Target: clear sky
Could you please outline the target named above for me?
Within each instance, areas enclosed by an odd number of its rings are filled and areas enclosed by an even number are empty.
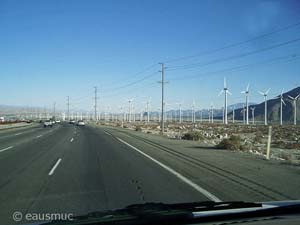
[[[249,82],[252,93],[251,99],[255,102],[262,102],[262,97],[257,94],[257,90],[265,90],[271,87],[270,97],[279,94],[282,88],[288,90],[300,84],[300,40],[300,25],[293,25],[300,22],[300,0],[267,1],[193,0],[106,0],[69,0],[27,1],[0,0],[0,104],[51,107],[54,101],[59,109],[65,110],[67,96],[70,96],[72,110],[83,109],[90,110],[93,105],[93,87],[97,86],[100,92],[99,97],[101,111],[108,107],[115,111],[121,106],[127,105],[126,100],[133,97],[137,107],[144,107],[146,101],[151,97],[151,108],[156,109],[160,106],[159,62],[165,62],[166,70],[166,101],[170,108],[175,108],[175,102],[183,102],[184,108],[189,108],[194,98],[197,108],[207,108],[212,101],[216,107],[221,106],[224,98],[217,96],[223,85],[223,77],[227,78],[229,88],[232,94],[229,99],[229,104],[245,101],[240,93]],[[214,52],[212,51],[281,29],[286,28],[278,32],[229,48]],[[237,70],[230,69],[245,65],[250,65]],[[180,58],[195,55],[195,57]]]

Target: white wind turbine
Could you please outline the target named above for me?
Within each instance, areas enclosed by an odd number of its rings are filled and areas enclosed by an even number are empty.
[[[243,105],[243,110],[242,108],[241,113],[243,113],[243,124],[245,124],[245,114],[246,108],[245,110],[245,105]]]
[[[296,97],[292,97],[288,95],[288,96],[292,101],[293,99],[294,111],[294,125],[298,124],[297,123],[297,101],[300,96],[300,95],[299,93]]]
[[[130,99],[127,100],[129,104],[128,112],[129,112],[128,118],[128,122],[131,122],[131,112],[132,108],[131,110],[132,104],[132,103],[134,100],[134,98]]]
[[[194,125],[195,121],[195,102],[193,99],[192,110],[192,122]]]
[[[254,126],[255,122],[255,107],[252,107],[250,108],[252,112],[252,123]]]
[[[179,105],[179,123],[182,123],[182,110],[181,105],[182,107],[182,102],[178,102],[180,103],[176,103],[176,105]]]
[[[262,95],[264,97],[265,105],[265,110],[264,115],[265,113],[265,119],[264,124],[267,125],[267,96],[270,90],[270,88],[265,92],[258,91],[258,93]]]
[[[249,87],[250,85],[248,84],[245,91],[242,91],[241,93],[246,95],[246,124],[249,125]]]
[[[214,123],[214,106],[212,102],[210,106],[211,110],[210,108],[211,112],[211,123]]]
[[[232,111],[232,121],[234,125],[235,122],[235,107],[233,104]]]
[[[276,98],[280,99],[280,125],[284,124],[283,123],[282,119],[283,121],[283,105],[282,104],[286,105],[283,99],[283,95],[284,89],[282,89],[281,94]]]
[[[151,99],[151,96],[146,103],[147,119],[147,123],[149,123],[150,119],[149,111],[149,107]]]
[[[224,104],[224,124],[228,124],[227,115],[227,94],[231,95],[231,94],[228,89],[227,86],[226,78],[224,76],[224,87],[219,94],[219,97],[223,92],[225,97],[224,101],[225,99]]]

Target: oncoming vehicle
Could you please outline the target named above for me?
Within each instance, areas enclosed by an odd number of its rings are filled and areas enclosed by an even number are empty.
[[[46,120],[43,125],[45,126],[43,127],[52,127],[53,125],[52,121],[50,120]]]
[[[83,120],[79,120],[77,123],[78,126],[85,126],[85,122]]]
[[[75,124],[76,123],[75,120],[71,120],[70,119],[69,124]]]

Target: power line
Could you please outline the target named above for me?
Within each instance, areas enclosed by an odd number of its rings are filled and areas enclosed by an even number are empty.
[[[120,89],[124,89],[128,87],[130,87],[141,82],[150,78],[159,73],[155,72],[152,72],[154,73],[149,74],[142,78],[138,80],[132,82],[125,85],[114,88],[110,90],[106,90],[105,92],[111,92],[118,91]]]
[[[260,65],[265,65],[271,63],[277,62],[283,60],[288,59],[288,62],[291,61],[295,60],[300,59],[300,57],[295,54],[293,54],[291,55],[278,57],[268,60],[266,60],[262,62],[249,64],[232,67],[220,70],[207,72],[204,73],[187,76],[186,75],[182,77],[176,77],[170,80],[184,80],[188,79],[199,78],[199,76],[203,76],[208,75],[222,73],[226,72],[230,72],[243,69],[249,67]]]
[[[253,51],[236,55],[224,58],[221,58],[210,61],[206,63],[197,63],[182,65],[170,67],[168,67],[172,69],[168,69],[169,71],[180,70],[189,69],[195,67],[201,67],[214,64],[231,60],[239,58],[241,58],[252,55],[267,51],[280,47],[295,43],[299,41],[300,41],[300,40],[299,36],[298,38],[294,39],[288,41],[273,45],[268,47]]]
[[[157,66],[156,62],[155,64],[153,64],[145,68],[145,69],[134,74],[131,78],[134,78],[148,71],[156,66]],[[114,83],[108,84],[106,84],[105,87],[106,88],[108,87],[108,89],[115,89],[112,87],[114,87],[125,81],[128,81],[128,78],[127,78],[123,80],[118,82],[119,83],[112,82]],[[125,85],[120,85],[123,86]],[[104,90],[106,91],[106,89]]]
[[[223,47],[212,50],[197,54],[193,55],[176,58],[166,61],[168,63],[183,60],[197,57],[205,55],[211,54],[227,49],[235,47],[246,44],[253,41],[269,36],[286,30],[293,28],[300,25],[300,21],[299,21],[295,23],[278,29],[265,34],[259,35],[255,37],[242,41],[224,46]]]

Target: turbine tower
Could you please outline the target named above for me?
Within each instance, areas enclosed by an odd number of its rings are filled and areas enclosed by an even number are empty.
[[[131,103],[133,102],[134,98],[130,99],[128,99],[129,107],[129,113],[128,118],[128,122],[131,122]]]
[[[249,87],[250,85],[248,84],[245,91],[242,91],[241,93],[246,95],[246,124],[249,125]]]
[[[265,105],[265,110],[264,115],[265,113],[265,119],[264,124],[267,125],[267,96],[270,90],[270,88],[265,92],[258,91],[258,93],[262,95],[264,97]]]
[[[254,117],[255,113],[255,107],[252,107],[250,108],[252,112],[252,123],[254,126],[255,122],[255,115]]]
[[[294,125],[298,124],[297,123],[297,101],[300,96],[300,95],[299,93],[296,97],[292,97],[288,95],[288,96],[292,101],[293,99],[294,111]]]
[[[210,108],[211,106],[211,120],[213,124],[214,122],[214,106],[212,102]]]
[[[192,122],[194,125],[195,121],[195,102],[193,99],[192,110]]]
[[[147,123],[149,123],[150,119],[149,111],[149,107],[151,99],[151,96],[148,101],[146,103],[147,117]]]
[[[219,94],[219,97],[223,92],[224,94],[225,99],[224,104],[224,124],[228,124],[227,115],[227,94],[231,95],[231,94],[228,89],[227,86],[226,78],[224,78],[224,87]]]
[[[180,102],[181,103],[177,103],[175,104],[179,105],[179,122],[181,125],[182,121],[182,108],[181,110],[182,103]]]
[[[283,94],[284,90],[282,88],[281,94],[276,98],[280,99],[280,123],[281,127],[283,123],[282,121],[283,117],[283,105],[282,104],[286,105],[283,99]]]
[[[234,125],[235,122],[235,106],[233,106],[232,113],[232,121]]]

